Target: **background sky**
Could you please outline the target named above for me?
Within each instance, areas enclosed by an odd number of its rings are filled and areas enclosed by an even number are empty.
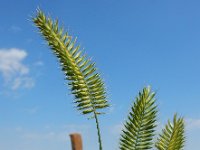
[[[200,0],[128,0],[124,1],[120,0],[103,0],[99,1],[95,0],[58,0],[54,1],[38,0],[33,1],[21,0],[0,0],[0,16],[1,20],[0,27],[0,89],[0,149],[3,150],[62,150],[71,149],[69,134],[75,132],[82,133],[85,150],[94,150],[98,148],[96,131],[94,120],[88,120],[77,111],[72,102],[73,98],[70,94],[57,60],[39,34],[37,29],[31,21],[31,16],[35,16],[38,5],[43,11],[54,18],[58,18],[60,22],[71,35],[78,37],[78,41],[86,51],[87,55],[91,57],[96,62],[100,72],[106,84],[108,95],[108,100],[113,106],[107,110],[107,114],[100,117],[104,150],[116,150],[118,146],[118,139],[122,125],[125,120],[136,95],[145,85],[151,85],[152,89],[157,92],[157,103],[159,107],[158,119],[160,128],[166,123],[167,119],[172,119],[175,112],[185,117],[186,123],[186,146],[185,150],[198,150],[200,138],[200,51]]]

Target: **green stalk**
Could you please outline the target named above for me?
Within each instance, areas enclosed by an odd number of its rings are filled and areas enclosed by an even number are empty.
[[[99,146],[99,150],[102,150],[102,146],[101,135],[99,124],[99,123],[96,112],[94,114],[94,119],[95,117],[97,131],[98,137]]]
[[[97,132],[98,136],[99,150],[102,150],[102,145],[101,136],[99,124],[98,119],[96,112],[94,112],[94,116],[96,123]]]

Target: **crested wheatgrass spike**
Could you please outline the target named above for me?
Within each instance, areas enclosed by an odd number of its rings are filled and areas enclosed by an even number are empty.
[[[131,108],[131,112],[129,114],[128,119],[124,125],[123,133],[121,134],[120,143],[120,149],[123,150],[144,150],[151,149],[153,144],[152,145],[152,140],[153,138],[156,125],[155,123],[156,121],[157,107],[155,104],[155,93],[152,93],[149,87],[143,89],[143,91],[139,93],[138,97],[136,97],[136,100]]]
[[[168,122],[164,129],[162,130],[162,134],[160,134],[155,145],[157,149],[158,150],[182,150],[184,146],[185,139],[184,132],[184,122],[183,118],[177,118],[177,114],[174,115],[173,123],[169,121]]]
[[[100,150],[102,149],[99,125],[97,116],[104,112],[99,111],[104,108],[109,107],[109,105],[106,99],[106,93],[105,89],[104,84],[100,76],[96,71],[95,63],[93,63],[83,55],[79,45],[76,44],[76,38],[74,39],[66,32],[64,32],[64,28],[59,28],[58,20],[54,21],[50,18],[44,15],[44,14],[41,10],[37,10],[37,16],[32,20],[38,28],[52,50],[57,57],[60,62],[62,69],[65,74],[68,81],[68,84],[71,90],[71,93],[76,97],[74,102],[78,110],[82,112],[82,114],[92,114],[91,118],[95,118],[98,134],[99,146]]]
[[[68,32],[65,32],[64,28],[59,26],[58,20],[53,21],[50,17],[46,16],[42,11],[38,9],[36,17],[32,18],[33,21],[38,28],[40,32],[44,38],[47,42],[51,49],[57,57],[60,63],[63,72],[64,72],[66,80],[68,80],[68,85],[71,91],[74,96],[74,103],[76,106],[78,111],[85,115],[89,115],[89,118],[94,118],[95,120],[97,130],[99,146],[99,150],[103,150],[99,124],[98,115],[103,114],[102,109],[109,107],[108,102],[106,98],[106,93],[104,84],[97,70],[95,63],[88,59],[86,55],[83,55],[83,50],[80,50],[80,45],[77,44],[76,39],[69,35]],[[155,104],[155,93],[151,92],[150,87],[145,87],[139,94],[136,98],[136,100],[133,105],[126,121],[120,138],[119,147],[122,150],[147,150],[153,148],[153,142],[152,140],[154,136],[156,124],[157,108]],[[185,141],[184,132],[184,123],[183,118],[177,118],[177,114],[174,117],[173,124],[169,121],[162,133],[159,137],[155,145],[158,150],[182,150]]]

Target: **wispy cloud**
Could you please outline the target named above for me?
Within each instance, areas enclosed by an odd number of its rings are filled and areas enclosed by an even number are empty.
[[[19,26],[13,25],[12,25],[9,30],[15,33],[20,32],[22,30]]]
[[[66,131],[60,131],[62,130],[57,131],[51,130],[46,131],[42,130],[30,129],[22,127],[11,128],[7,127],[8,128],[0,128],[1,133],[0,138],[1,139],[0,144],[1,149],[8,150],[12,149],[15,150],[19,149],[22,150],[27,150],[25,149],[34,150],[42,150],[46,149],[51,150],[55,149],[57,147],[58,149],[62,149],[66,147],[66,143],[68,143],[68,147],[70,147],[70,143],[67,133],[66,135]]]
[[[25,133],[22,135],[22,139],[23,138],[27,140],[35,140],[39,141],[43,140],[52,141],[65,141],[67,140],[66,135],[66,133],[64,131],[60,132],[49,131],[47,132],[42,132],[44,133],[40,132],[31,132]]]
[[[30,108],[24,109],[24,113],[25,112],[32,115],[37,113],[39,111],[39,107],[37,106],[35,106]]]
[[[189,130],[200,129],[200,118],[196,119],[190,118],[188,118],[185,120],[186,124],[186,128]]]
[[[92,127],[90,125],[86,124],[66,124],[68,125],[63,125],[62,128],[64,130],[68,133],[68,135],[74,132],[85,133],[90,132]]]
[[[116,135],[120,135],[118,134],[122,133],[122,129],[124,129],[124,127],[123,123],[118,123],[120,124],[117,124],[113,126],[112,126],[110,130],[111,134]]]
[[[54,150],[55,148],[60,149],[71,149],[71,144],[69,134],[73,133],[72,131],[80,132],[83,137],[83,142],[88,143],[90,143],[90,138],[87,136],[89,136],[93,139],[90,135],[91,131],[91,128],[87,125],[82,124],[82,125],[69,124],[67,125],[58,125],[60,126],[54,125],[55,126],[49,125],[45,125],[49,127],[48,128],[42,127],[42,125],[38,128],[29,128],[24,126],[8,127],[0,127],[0,133],[1,131],[0,138],[1,139],[0,144],[1,149],[8,150],[12,149],[15,150],[17,149],[24,150],[28,149],[33,150],[42,150],[46,149],[50,150]],[[83,146],[87,148],[87,145]]]
[[[11,89],[14,90],[15,90],[21,87],[24,88],[29,89],[33,87],[34,87],[35,83],[33,79],[30,77],[18,77],[14,79]]]
[[[34,85],[35,84],[33,79],[31,78],[29,74],[30,70],[28,66],[23,63],[23,62],[26,58],[28,54],[27,53],[25,50],[14,48],[10,48],[12,49],[0,49],[0,74],[2,74],[4,80],[6,84],[6,85],[10,87],[10,89],[15,90],[19,88],[32,88]]]
[[[28,38],[27,40],[26,38],[26,43],[32,43],[33,41],[33,39],[32,38]]]
[[[3,27],[0,26],[0,32],[4,31],[3,30]]]
[[[45,64],[43,62],[39,60],[40,61],[36,61],[34,64],[34,66],[43,66]]]

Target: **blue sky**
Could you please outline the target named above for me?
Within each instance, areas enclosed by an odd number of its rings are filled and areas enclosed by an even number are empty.
[[[0,150],[42,150],[46,149],[51,150],[60,149],[58,150],[70,149],[69,134],[75,132],[81,133],[83,137],[85,150],[93,150],[98,148],[96,132],[94,120],[88,120],[77,112],[72,102],[73,98],[70,94],[57,60],[39,34],[37,29],[30,20],[31,16],[35,16],[37,6],[54,18],[58,18],[65,28],[72,35],[78,37],[78,41],[85,50],[88,55],[96,62],[100,72],[106,84],[108,95],[108,100],[113,106],[107,110],[107,114],[100,117],[103,142],[105,150],[112,150],[117,149],[120,130],[132,103],[139,90],[147,85],[151,85],[153,90],[157,92],[157,102],[159,106],[159,126],[162,127],[166,122],[168,118],[172,118],[175,112],[185,117],[186,123],[186,150],[197,150],[200,139],[200,112],[199,108],[200,104],[200,58],[200,11],[199,9],[200,1],[196,0],[129,0],[125,1],[107,0],[96,1],[98,0],[48,1],[42,0],[28,1],[0,0],[0,15],[1,19],[0,30],[1,35],[0,40],[0,139]]]

